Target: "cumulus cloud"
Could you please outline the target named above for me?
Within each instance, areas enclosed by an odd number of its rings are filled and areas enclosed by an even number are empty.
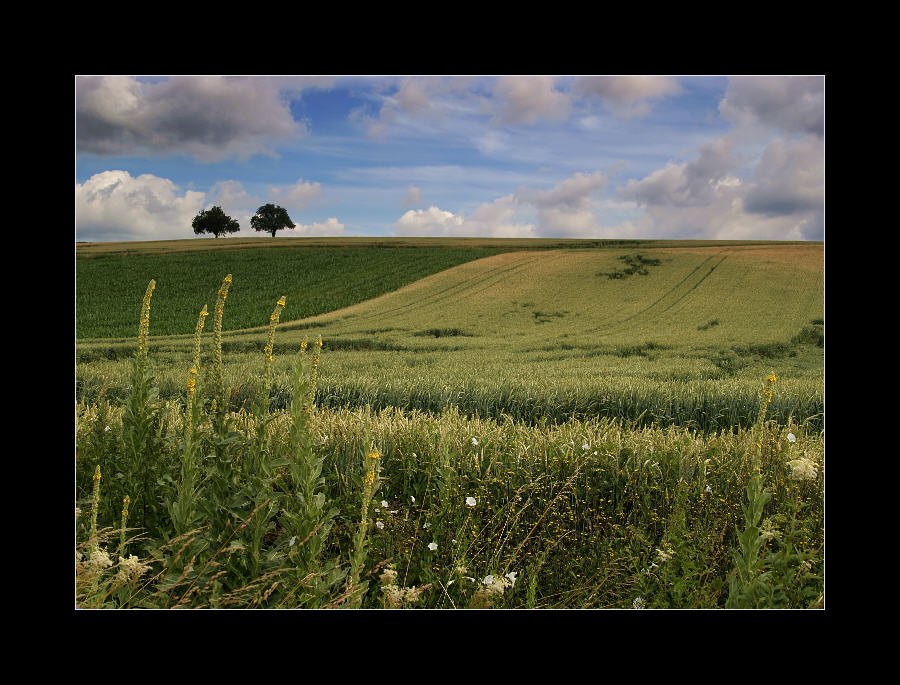
[[[580,76],[573,82],[573,91],[581,96],[598,97],[615,116],[629,118],[646,116],[650,112],[653,101],[666,97],[680,94],[683,90],[675,78],[665,76],[621,75],[598,75],[594,76]]]
[[[319,222],[308,225],[296,224],[295,229],[291,229],[293,232],[302,236],[314,237],[335,236],[342,236],[344,233],[344,225],[335,218],[331,217],[324,222]]]
[[[506,237],[535,237],[534,225],[514,223],[513,219],[516,212],[516,198],[511,195],[481,205],[468,217],[462,214],[457,214],[432,206],[423,210],[410,210],[403,214],[394,225],[395,235],[402,236]]]
[[[321,186],[319,182],[304,182],[301,177],[294,185],[283,187],[273,186],[268,190],[273,202],[278,203],[290,209],[301,210],[316,204],[321,201]]]
[[[187,154],[207,163],[235,156],[243,160],[255,154],[275,155],[270,146],[275,142],[298,138],[306,133],[304,126],[292,118],[287,101],[281,95],[281,88],[291,85],[277,80],[258,77],[183,76],[156,82],[143,82],[128,76],[84,76],[76,78],[76,148],[78,152],[104,155],[161,154]]]
[[[627,228],[647,238],[815,240],[824,240],[823,210],[824,194],[824,173],[821,142],[809,138],[792,144],[776,138],[769,144],[755,167],[750,181],[743,180],[731,173],[739,163],[727,140],[718,140],[703,147],[695,159],[682,164],[669,163],[640,180],[631,180],[617,193],[620,199],[633,201],[646,210],[637,220],[628,224]]]
[[[204,205],[205,193],[191,191],[182,191],[170,180],[147,174],[132,177],[127,171],[113,170],[94,175],[82,184],[75,184],[76,240],[87,241],[120,240],[154,240],[192,237],[191,221]]]
[[[740,160],[734,153],[730,142],[723,138],[702,146],[696,158],[686,163],[677,164],[670,162],[641,180],[630,179],[625,187],[619,191],[619,198],[634,201],[642,205],[679,207],[704,205],[709,203],[715,199],[718,187],[724,182],[727,186],[730,171],[740,164]]]
[[[599,171],[589,174],[577,173],[546,191],[521,190],[516,194],[520,202],[530,204],[537,210],[538,217],[539,235],[549,237],[590,237],[595,235],[600,226],[594,204],[594,196],[605,193],[607,182],[607,176]]]
[[[493,95],[497,102],[498,111],[495,117],[495,124],[533,124],[543,119],[560,120],[568,116],[570,109],[569,96],[555,88],[556,78],[547,76],[504,76],[497,79],[493,88]]]
[[[394,225],[396,235],[434,236],[529,237],[592,237],[601,229],[594,200],[595,196],[606,191],[607,178],[601,171],[588,174],[577,173],[546,191],[521,188],[515,193],[481,205],[470,215],[458,214],[432,206],[427,209],[406,211]],[[535,215],[536,223],[523,220],[522,214]]]
[[[718,108],[723,117],[740,125],[771,127],[788,134],[811,134],[821,138],[824,134],[824,78],[820,76],[735,76],[730,78],[728,88]]]
[[[456,109],[460,103],[451,103],[445,99],[450,95],[467,95],[473,79],[467,77],[447,76],[405,76],[395,84],[385,84],[382,89],[393,91],[388,94],[381,94],[382,100],[380,110],[376,116],[365,115],[358,111],[351,117],[361,121],[371,138],[383,138],[394,123],[425,119],[441,120],[449,109]],[[395,85],[397,90],[392,90]]]

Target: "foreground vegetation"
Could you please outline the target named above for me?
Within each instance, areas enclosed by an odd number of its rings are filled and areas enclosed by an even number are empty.
[[[812,608],[824,605],[823,435],[810,421],[771,418],[784,382],[779,369],[756,377],[752,419],[735,429],[698,431],[689,425],[646,425],[617,416],[519,422],[507,414],[470,416],[449,401],[440,409],[316,406],[328,353],[300,327],[281,340],[305,335],[276,366],[276,330],[288,301],[280,297],[268,317],[256,363],[235,376],[226,373],[223,318],[233,279],[227,275],[215,296],[211,345],[203,345],[208,308],[202,307],[187,348],[161,363],[181,378],[182,392],[162,398],[150,358],[150,305],[156,282],[147,287],[126,383],[107,378],[90,397],[83,393],[76,405],[76,605],[83,608],[259,607],[264,608]],[[286,365],[292,373],[289,389],[274,382]]]

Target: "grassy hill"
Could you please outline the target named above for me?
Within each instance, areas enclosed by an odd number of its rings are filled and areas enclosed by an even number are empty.
[[[234,274],[224,319],[224,345],[237,386],[250,387],[261,366],[266,322],[277,297],[286,294],[287,306],[275,339],[276,386],[289,387],[289,368],[302,340],[323,337],[321,400],[331,405],[366,404],[437,410],[449,402],[481,415],[507,414],[532,421],[542,416],[612,414],[670,422],[697,421],[708,427],[747,422],[753,414],[760,379],[773,372],[780,376],[781,405],[773,408],[773,416],[820,415],[823,404],[824,269],[822,244],[641,242],[635,244],[544,241],[531,250],[527,241],[442,241],[437,244],[368,241],[351,248],[327,242],[315,246],[227,249],[116,257],[134,282],[130,307],[110,301],[98,308],[96,293],[114,291],[115,268],[95,268],[113,256],[79,259],[79,308],[86,320],[97,311],[108,321],[125,311],[121,327],[136,328],[136,311],[147,280],[162,269],[176,286],[159,277],[151,323],[151,348],[157,351],[161,388],[179,393],[191,335],[159,336],[168,330],[191,331],[202,303],[211,303],[224,273]],[[90,396],[91,379],[121,374],[135,341],[127,335],[121,339],[86,341],[78,345],[80,391]],[[315,313],[296,321],[297,313]]]

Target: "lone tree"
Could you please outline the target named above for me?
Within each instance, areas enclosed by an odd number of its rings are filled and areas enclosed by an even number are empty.
[[[219,206],[214,206],[208,210],[200,211],[193,220],[192,224],[195,234],[212,233],[217,239],[220,234],[233,233],[240,230],[239,222],[225,214]]]
[[[295,228],[295,224],[292,222],[284,208],[271,204],[267,204],[260,207],[255,214],[250,220],[251,227],[258,231],[270,232],[274,239],[276,231],[286,228]]]

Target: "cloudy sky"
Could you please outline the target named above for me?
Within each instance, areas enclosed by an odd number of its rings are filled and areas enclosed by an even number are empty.
[[[284,206],[297,227],[278,236],[462,236],[824,240],[824,78],[820,76],[201,76],[150,77],[81,75],[75,77],[75,240],[112,241],[195,238],[190,222],[199,211],[217,205],[242,225],[237,237],[264,236],[250,229],[250,217],[266,202]]]

